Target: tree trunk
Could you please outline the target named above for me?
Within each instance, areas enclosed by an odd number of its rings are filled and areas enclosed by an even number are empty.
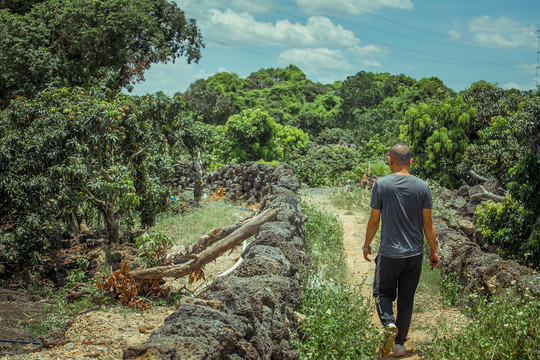
[[[201,196],[202,198],[202,166],[200,162],[200,151],[197,156],[192,156],[194,163],[196,176],[194,184],[194,199],[197,205],[200,204]]]
[[[114,210],[114,206],[110,206],[105,209],[104,214],[107,228],[109,244],[119,244],[119,218],[118,214]]]
[[[77,205],[74,209],[74,213],[77,221],[78,229],[79,233],[84,234],[89,232],[89,230],[86,223],[84,211],[80,205]]]
[[[161,279],[165,277],[183,277],[195,271],[200,270],[207,264],[214,260],[228,250],[239,244],[244,240],[252,236],[258,232],[262,224],[271,221],[277,221],[277,209],[268,209],[259,215],[252,218],[241,227],[220,241],[214,244],[203,251],[197,256],[193,255],[191,260],[183,264],[174,266],[160,266],[152,268],[132,271],[131,273],[135,280],[150,279]]]

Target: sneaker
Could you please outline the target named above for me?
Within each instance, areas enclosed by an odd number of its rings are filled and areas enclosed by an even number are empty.
[[[398,329],[395,324],[391,323],[385,328],[388,332],[388,338],[386,344],[384,345],[383,352],[384,355],[388,355],[390,352],[394,343],[394,341],[398,333]]]
[[[404,345],[400,344],[394,344],[392,347],[392,351],[394,355],[394,357],[399,357],[404,356],[407,352],[406,348]]]

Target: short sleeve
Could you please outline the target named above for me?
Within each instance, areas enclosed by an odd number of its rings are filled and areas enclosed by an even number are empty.
[[[382,198],[380,195],[379,186],[377,182],[375,182],[373,187],[371,196],[370,207],[377,210],[382,210]]]
[[[428,185],[426,185],[426,195],[422,204],[422,208],[425,209],[433,209],[433,205],[432,196],[430,189]]]

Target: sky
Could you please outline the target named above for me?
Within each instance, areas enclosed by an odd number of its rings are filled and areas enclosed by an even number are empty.
[[[224,71],[238,74],[242,78],[263,68],[283,68],[291,64],[298,66],[310,80],[326,84],[345,79],[361,71],[380,73],[405,74],[418,80],[424,77],[438,77],[447,86],[457,91],[469,88],[472,83],[483,80],[506,89],[513,88],[521,90],[535,89],[540,80],[540,31],[540,0],[277,0],[174,0],[189,18],[194,18],[201,31],[205,45],[200,62],[187,65],[186,58],[178,58],[175,63],[153,64],[145,74],[145,80],[135,85],[132,94],[139,95],[161,91],[169,95],[184,91],[195,81]]]

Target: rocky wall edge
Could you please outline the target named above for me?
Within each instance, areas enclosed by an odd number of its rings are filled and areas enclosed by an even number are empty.
[[[166,319],[163,326],[155,330],[145,343],[124,349],[123,359],[298,359],[299,355],[292,342],[298,326],[298,320],[294,312],[301,300],[301,280],[300,273],[305,261],[305,240],[304,223],[306,219],[300,208],[297,193],[299,186],[290,166],[278,163],[271,171],[263,167],[265,184],[259,188],[264,208],[275,208],[279,210],[278,221],[264,224],[252,243],[242,252],[243,264],[229,276],[217,278],[205,293],[196,298],[185,299],[173,314]]]

